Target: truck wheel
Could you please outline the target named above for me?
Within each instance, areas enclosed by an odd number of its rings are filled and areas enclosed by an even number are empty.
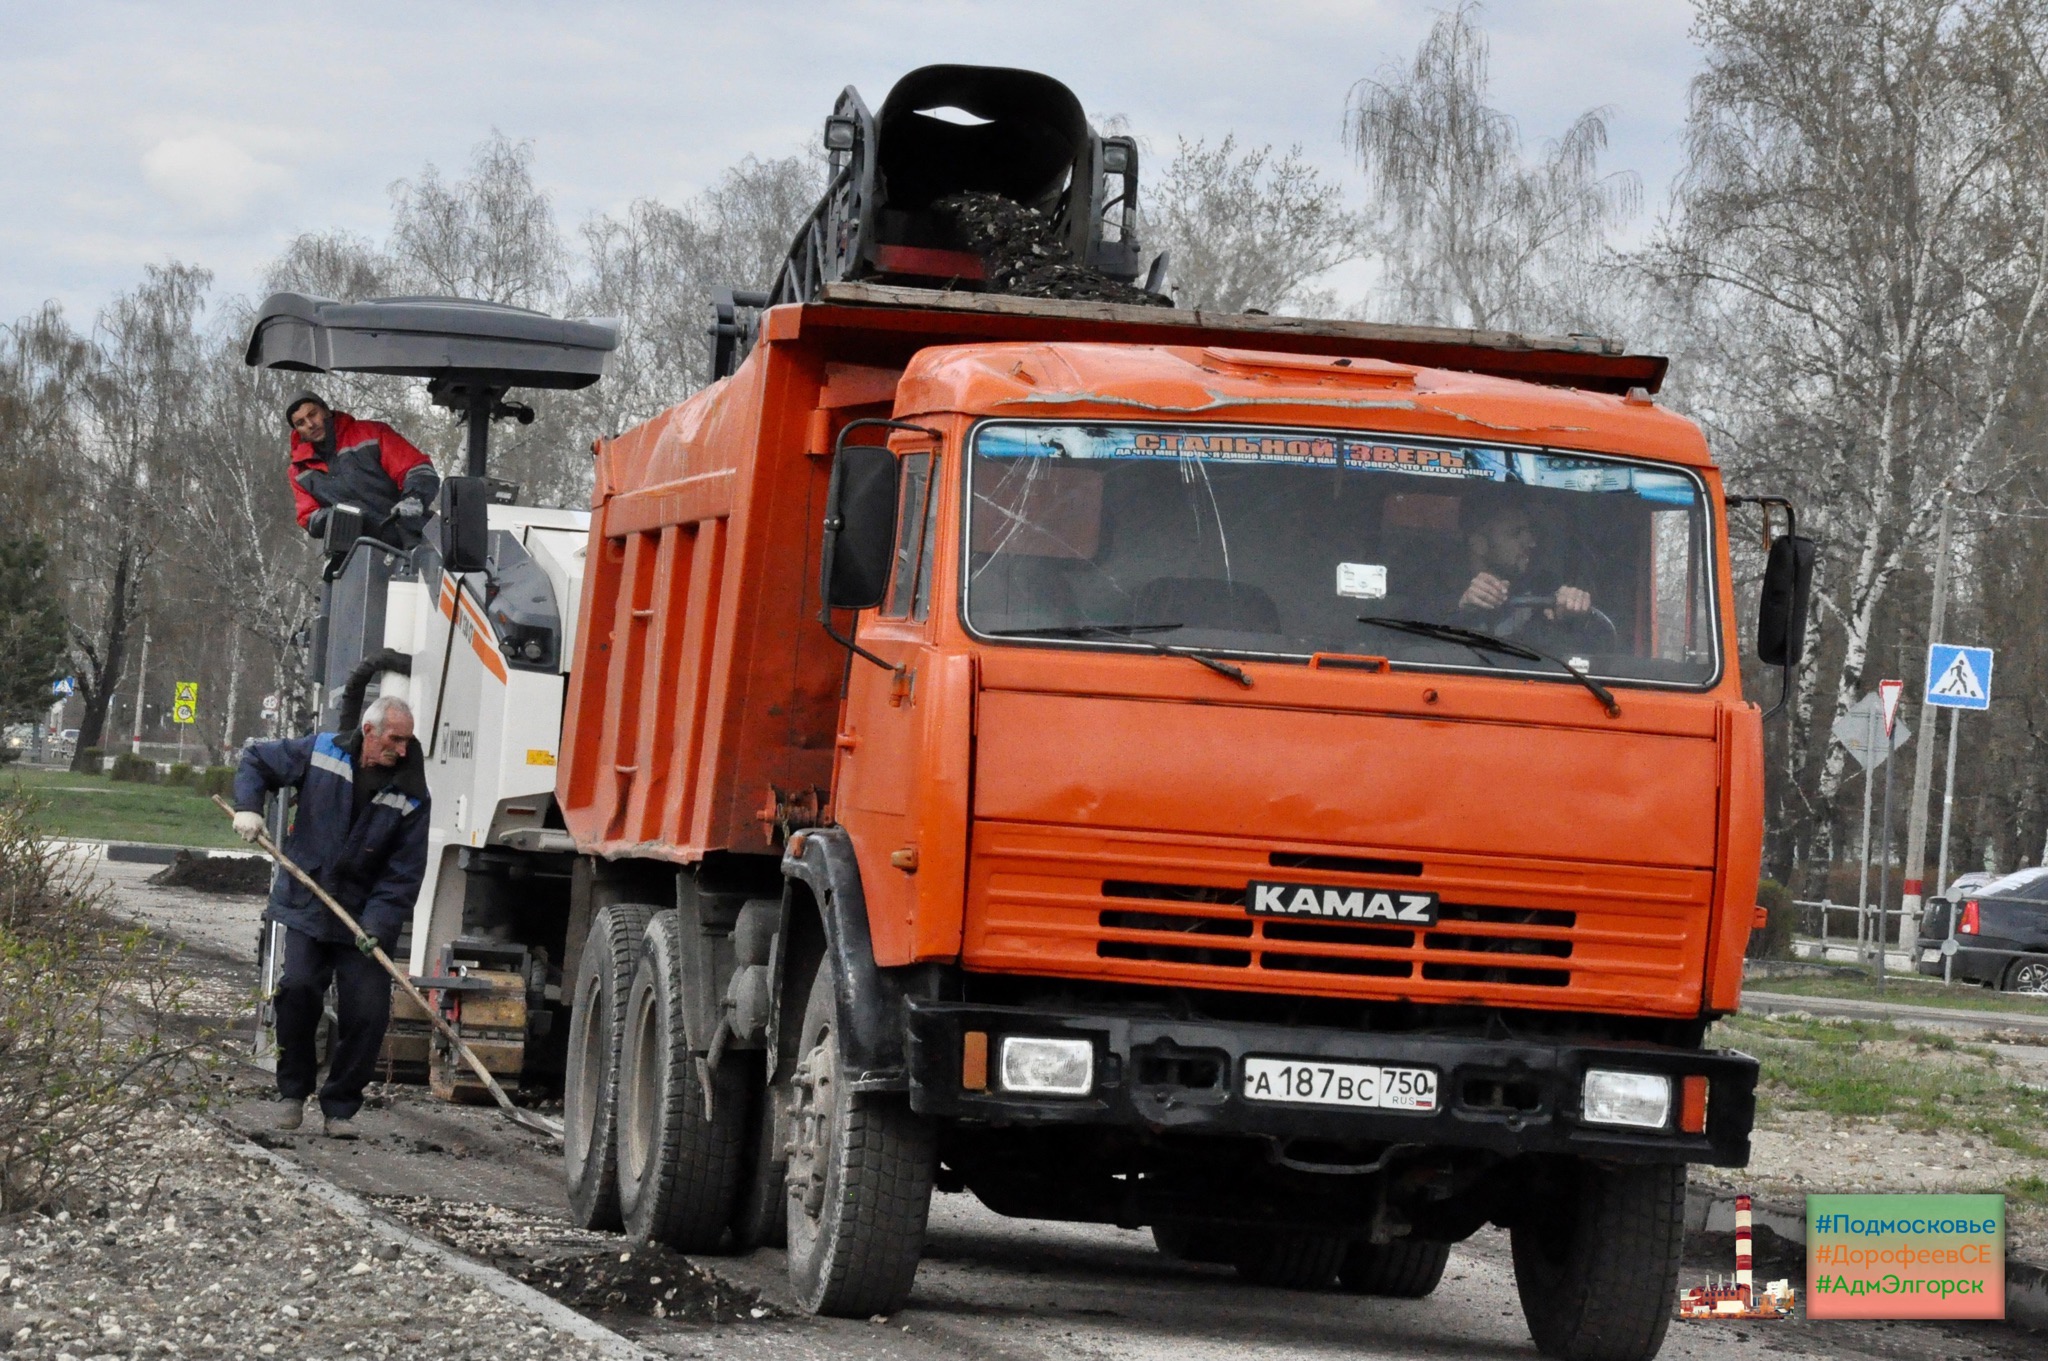
[[[1544,1201],[1510,1231],[1518,1295],[1538,1351],[1562,1361],[1646,1361],[1658,1351],[1673,1313],[1683,1231],[1685,1168],[1679,1164],[1604,1166],[1580,1160],[1554,1198]]]
[[[1177,1221],[1150,1226],[1157,1251],[1166,1257],[1195,1263],[1230,1264],[1234,1259],[1233,1235],[1230,1230],[1222,1226],[1197,1222]]]
[[[745,1252],[761,1247],[782,1247],[786,1245],[787,1155],[783,1145],[788,1127],[787,1119],[779,1123],[784,1135],[778,1137],[775,1104],[788,1102],[790,1095],[787,1082],[766,1086],[758,1076],[749,1083],[754,1090],[737,1198],[732,1221],[736,1249]]]
[[[684,1022],[681,926],[677,912],[663,910],[650,920],[641,943],[629,993],[618,1086],[617,1156],[620,1203],[626,1231],[636,1243],[660,1242],[685,1252],[711,1252],[720,1247],[736,1193],[746,1109],[744,1078],[737,1062],[720,1064],[709,1118],[696,1057],[689,1048]]]
[[[1410,1239],[1398,1239],[1379,1245],[1361,1241],[1350,1245],[1338,1274],[1342,1286],[1351,1293],[1396,1298],[1419,1299],[1431,1294],[1440,1282],[1447,1263],[1450,1245]]]
[[[636,904],[611,904],[599,911],[585,942],[574,986],[564,1093],[564,1150],[566,1177],[573,1222],[583,1228],[615,1230],[623,1226],[619,1203],[615,1135],[619,1065],[627,1002],[639,944],[654,909]]]
[[[2022,957],[2012,961],[2000,983],[2002,990],[2014,992],[2037,992],[2048,991],[2048,959],[2041,959]]]
[[[892,1093],[857,1097],[846,1084],[835,1007],[835,981],[829,957],[819,964],[802,1021],[794,1081],[787,1189],[788,1263],[792,1287],[800,1306],[810,1313],[855,1318],[895,1312],[909,1295],[921,1253],[936,1164],[935,1140],[931,1124],[911,1111],[903,1097]]]
[[[1231,1260],[1240,1277],[1256,1284],[1291,1290],[1324,1290],[1334,1283],[1345,1256],[1347,1244],[1341,1236],[1295,1232],[1282,1232],[1248,1235],[1241,1239]]]

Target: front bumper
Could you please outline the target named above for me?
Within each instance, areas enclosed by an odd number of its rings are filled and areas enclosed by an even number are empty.
[[[1735,1167],[1748,1161],[1758,1063],[1746,1054],[1638,1044],[1476,1038],[1086,1014],[912,1000],[907,1015],[910,1104],[925,1115],[1007,1126],[1118,1126],[1162,1133],[1240,1137],[1354,1147],[1381,1143],[1455,1147],[1499,1154],[1562,1153],[1624,1161],[1705,1163]],[[1421,1113],[1253,1101],[1240,1096],[1246,1056],[1429,1067],[1439,1075],[1436,1111]],[[1004,1034],[1087,1038],[1095,1045],[1095,1090],[1085,1098],[1049,1098],[963,1088],[964,1035],[975,1030],[988,1036],[992,1053]],[[1590,1126],[1579,1117],[1583,1075],[1592,1066],[1671,1075],[1676,1119],[1678,1077],[1700,1074],[1709,1080],[1706,1127],[1700,1134]]]

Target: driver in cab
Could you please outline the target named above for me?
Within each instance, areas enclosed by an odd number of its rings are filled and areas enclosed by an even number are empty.
[[[1506,636],[1524,628],[1539,609],[1546,620],[1571,622],[1591,614],[1594,605],[1589,591],[1569,584],[1537,585],[1530,572],[1538,544],[1538,534],[1528,511],[1512,504],[1497,504],[1480,510],[1465,536],[1471,574],[1448,621]]]

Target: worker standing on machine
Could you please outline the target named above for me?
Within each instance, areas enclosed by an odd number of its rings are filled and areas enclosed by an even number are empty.
[[[379,696],[364,712],[358,730],[246,745],[234,780],[235,830],[252,842],[264,827],[261,810],[266,793],[290,786],[298,789],[296,817],[284,843],[284,852],[356,918],[365,936],[359,941],[298,880],[279,874],[264,915],[287,928],[276,995],[278,1129],[297,1130],[317,1075],[316,1037],[330,980],[337,985],[337,1021],[326,1082],[318,1090],[328,1136],[355,1138],[352,1124],[380,1051],[390,1015],[390,984],[368,943],[392,954],[418,894],[427,863],[430,802],[411,709],[396,696]]]
[[[388,425],[335,411],[318,395],[307,390],[292,397],[285,408],[291,429],[290,474],[299,524],[315,537],[325,536],[330,509],[338,505],[351,506],[362,512],[364,534],[404,549],[419,543],[428,508],[438,491],[439,477],[427,456]]]

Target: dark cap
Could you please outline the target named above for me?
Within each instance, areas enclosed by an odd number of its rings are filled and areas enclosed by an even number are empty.
[[[298,393],[289,399],[284,408],[284,413],[288,424],[293,413],[301,406],[309,402],[319,405],[326,411],[332,413],[332,408],[326,400],[310,390],[306,390]]]

